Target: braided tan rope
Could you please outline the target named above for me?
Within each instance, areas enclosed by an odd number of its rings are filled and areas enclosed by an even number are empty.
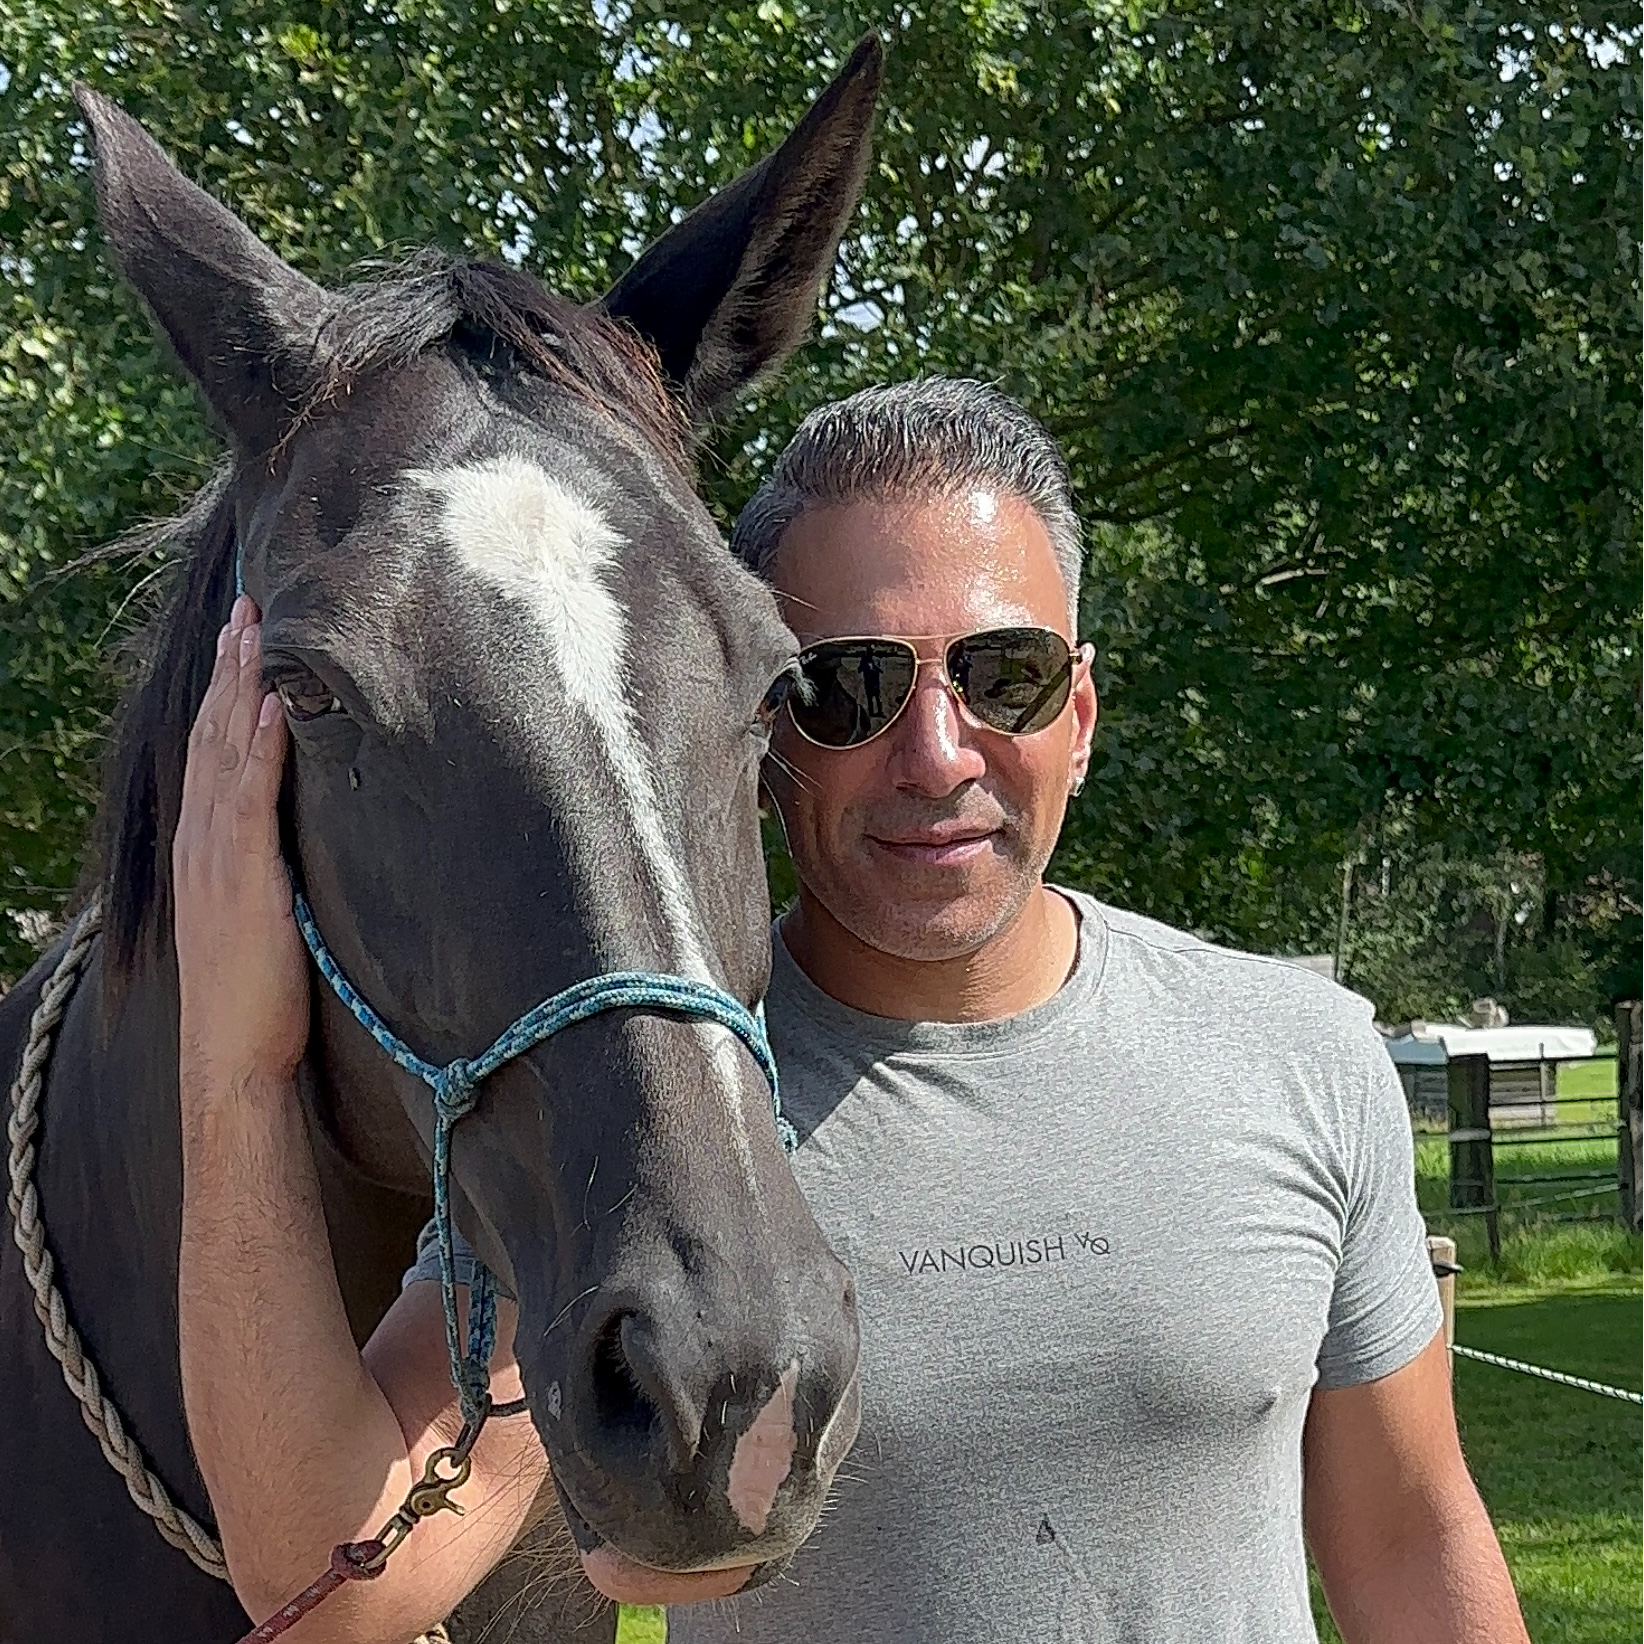
[[[45,985],[33,1016],[18,1075],[10,1090],[7,1206],[46,1342],[109,1464],[121,1475],[135,1504],[153,1520],[161,1535],[205,1573],[227,1583],[230,1579],[220,1543],[195,1519],[175,1503],[128,1433],[114,1403],[101,1390],[99,1376],[67,1314],[66,1302],[54,1281],[55,1262],[48,1246],[33,1175],[37,1154],[34,1142],[47,1069],[56,1033],[102,923],[100,898],[94,893],[76,924],[61,959]],[[451,1644],[444,1625],[437,1625],[412,1644]]]
[[[55,1035],[101,925],[100,900],[94,895],[81,915],[34,1012],[18,1075],[11,1087],[7,1132],[9,1141],[7,1202],[14,1233],[49,1349],[107,1461],[120,1474],[134,1503],[153,1520],[161,1535],[205,1573],[227,1582],[229,1577],[220,1542],[175,1502],[150,1468],[112,1401],[102,1392],[98,1373],[68,1315],[64,1297],[54,1282],[55,1261],[47,1245],[38,1194],[33,1178],[40,1105]]]

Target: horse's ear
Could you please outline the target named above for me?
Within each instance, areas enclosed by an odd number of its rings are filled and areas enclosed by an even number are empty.
[[[74,94],[94,138],[100,218],[123,273],[143,298],[183,364],[237,445],[248,451],[268,447],[278,439],[314,361],[316,336],[330,306],[325,291],[280,260],[231,212],[185,178],[143,128],[112,101],[79,84]]]
[[[602,300],[609,314],[630,324],[657,349],[666,377],[681,395],[692,420],[700,423],[797,346],[815,315],[817,300],[861,190],[869,160],[873,108],[882,79],[883,51],[878,37],[869,33],[856,47],[847,65],[776,151],[703,204],[648,248]]]

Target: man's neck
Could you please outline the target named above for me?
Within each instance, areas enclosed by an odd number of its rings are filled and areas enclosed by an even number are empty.
[[[1012,923],[973,953],[944,960],[905,959],[874,949],[845,928],[802,885],[797,903],[782,919],[782,938],[792,958],[815,984],[843,1004],[863,1012],[902,1020],[961,1023],[999,1020],[1031,1008],[1055,994],[1071,972],[1078,952],[1078,916],[1066,898],[1042,884]]]

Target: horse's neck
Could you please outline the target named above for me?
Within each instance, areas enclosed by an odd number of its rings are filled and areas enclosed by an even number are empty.
[[[164,963],[127,982],[111,999],[103,968],[106,946],[98,942],[51,1041],[37,1130],[39,1218],[68,1314],[102,1383],[158,1473],[197,1515],[205,1510],[184,1428],[177,1341],[177,1285],[181,1198],[180,1118],[177,1097],[177,1006],[173,967]],[[73,1401],[64,1390],[57,1420],[70,1420]],[[54,1419],[48,1404],[41,1419]]]
[[[169,957],[144,968],[111,998],[98,945],[53,1035],[38,1118],[34,1177],[43,1240],[54,1261],[53,1279],[102,1386],[152,1468],[197,1519],[210,1511],[190,1450],[184,1415],[178,1345],[178,1268],[182,1202],[176,971]],[[362,1341],[392,1300],[427,1206],[415,1194],[375,1184],[340,1149],[316,1115],[311,1122],[328,1226],[343,1294],[357,1335]],[[28,1390],[36,1418],[64,1433],[80,1429],[73,1397],[48,1370],[40,1370],[50,1384]],[[14,1068],[29,1031],[19,1002],[3,1013],[6,1060]],[[22,1376],[21,1366],[49,1366],[39,1340],[19,1337],[9,1344],[11,1374]],[[0,1296],[8,1319],[29,1316],[16,1293]],[[311,1113],[323,1112],[328,1093],[315,1086]]]

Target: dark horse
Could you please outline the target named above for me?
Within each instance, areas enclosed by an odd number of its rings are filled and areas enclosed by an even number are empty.
[[[754,1003],[768,980],[769,937],[755,798],[772,686],[795,650],[766,589],[735,565],[690,483],[691,429],[801,339],[861,186],[881,55],[870,39],[780,149],[671,230],[596,304],[567,302],[519,272],[427,254],[391,275],[334,294],[295,272],[179,172],[133,121],[95,94],[80,95],[96,143],[101,217],[121,264],[230,438],[233,465],[167,532],[181,579],[115,743],[102,830],[103,933],[58,1032],[43,1103],[36,1184],[61,1291],[129,1431],[181,1507],[209,1519],[185,1429],[176,1343],[181,1161],[169,861],[185,747],[241,560],[295,738],[283,813],[288,853],[337,961],[394,1031],[435,1062],[476,1053],[519,1014],[577,979],[634,967],[701,978]],[[534,1421],[577,1536],[662,1569],[783,1562],[811,1530],[856,1421],[854,1297],[785,1165],[760,1068],[724,1029],[628,1009],[578,1024],[492,1076],[454,1142],[457,1221],[519,1301],[518,1353]],[[17,1644],[223,1644],[249,1624],[233,1593],[164,1542],[104,1460],[46,1346],[11,1238],[0,1261],[0,1636]],[[430,1093],[401,1072],[319,984],[303,1081],[333,1255],[354,1330],[363,1341],[394,1296],[429,1201]],[[795,1462],[759,1535],[726,1502],[735,1442],[781,1384],[793,1390]],[[0,1005],[0,1064],[15,1070],[54,951]]]

